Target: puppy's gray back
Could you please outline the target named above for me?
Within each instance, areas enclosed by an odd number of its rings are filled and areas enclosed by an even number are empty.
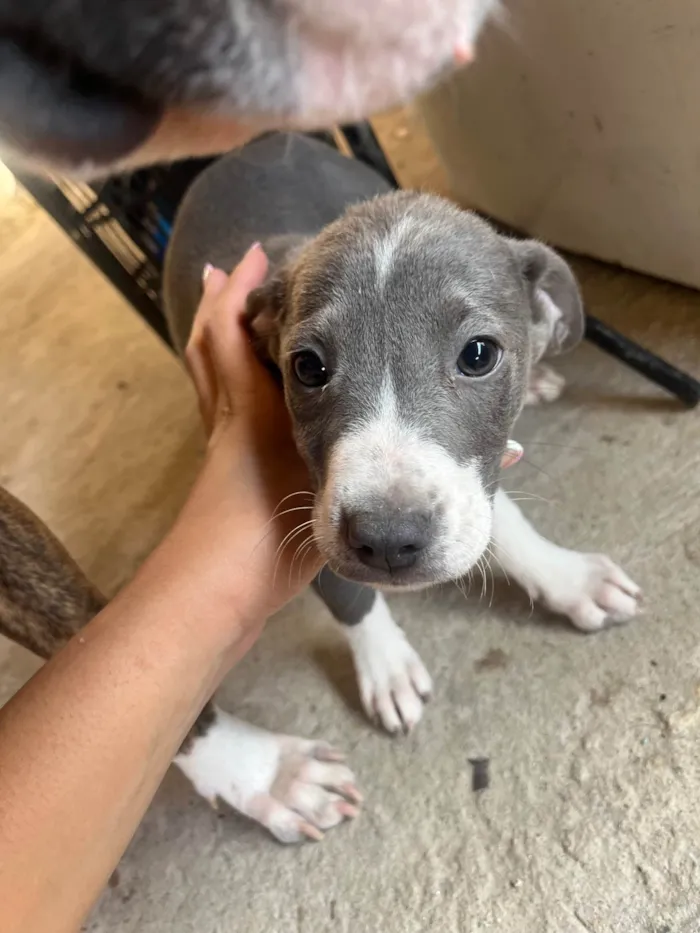
[[[180,353],[185,346],[200,296],[202,269],[207,262],[228,271],[239,261],[252,243],[258,241],[268,248],[272,270],[284,257],[283,236],[293,234],[314,235],[341,215],[348,206],[391,190],[386,181],[366,166],[341,154],[322,142],[304,136],[276,134],[259,139],[241,150],[221,158],[200,175],[189,190],[179,210],[165,263],[164,292],[166,318],[176,347]]]

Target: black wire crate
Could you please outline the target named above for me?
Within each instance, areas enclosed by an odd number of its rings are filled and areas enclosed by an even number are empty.
[[[18,180],[133,306],[142,317],[169,346],[170,342],[162,310],[161,293],[163,263],[176,211],[187,189],[194,179],[212,159],[189,161],[162,168],[146,169],[96,182],[84,183],[56,177],[42,178],[12,169]]]
[[[145,169],[95,182],[83,183],[59,177],[38,177],[10,165],[14,175],[40,205],[68,234],[76,244],[124,296],[141,316],[169,346],[170,341],[163,313],[161,296],[163,263],[177,209],[185,193],[198,174],[214,160],[208,158],[187,160],[167,166]],[[333,132],[319,132],[312,135],[371,165],[396,186],[392,171],[369,124],[358,124]]]

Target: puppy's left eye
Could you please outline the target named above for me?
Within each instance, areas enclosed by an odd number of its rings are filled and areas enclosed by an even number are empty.
[[[319,356],[312,351],[301,351],[294,356],[293,361],[293,367],[296,378],[300,383],[308,388],[319,388],[323,386],[328,382],[329,376],[328,370]]]
[[[465,345],[457,360],[457,366],[462,374],[471,378],[482,377],[492,372],[500,361],[502,354],[501,348],[492,339],[479,337],[472,340]]]

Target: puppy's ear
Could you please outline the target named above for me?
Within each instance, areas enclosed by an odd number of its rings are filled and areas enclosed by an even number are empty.
[[[300,253],[311,238],[301,235],[291,234],[275,238],[265,245],[271,270],[265,283],[249,294],[246,311],[246,322],[254,348],[258,356],[281,382],[281,375],[279,366],[281,337],[290,304],[290,294],[292,278]]]
[[[567,352],[583,338],[585,324],[583,304],[578,284],[570,267],[557,253],[543,244],[533,240],[519,241],[510,240],[510,244],[529,292],[533,317],[535,358]]]
[[[0,145],[12,156],[33,165],[56,170],[105,169],[135,150],[152,134],[162,115],[161,108],[88,72],[79,64],[41,40],[20,33],[16,36],[0,36]]]
[[[290,279],[289,267],[285,265],[276,270],[263,285],[251,292],[248,298],[245,318],[253,346],[259,359],[266,364],[276,377],[281,378],[279,365],[281,333],[288,306],[288,295]]]

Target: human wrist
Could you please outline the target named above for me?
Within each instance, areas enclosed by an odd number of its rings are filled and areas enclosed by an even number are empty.
[[[238,577],[234,567],[224,573],[216,572],[206,554],[194,553],[188,527],[176,525],[143,565],[125,592],[125,597],[139,604],[144,625],[151,624],[171,642],[176,641],[188,651],[200,652],[223,666],[223,673],[244,654],[261,630],[264,620],[257,618],[252,610],[251,602],[235,583],[226,577]]]

